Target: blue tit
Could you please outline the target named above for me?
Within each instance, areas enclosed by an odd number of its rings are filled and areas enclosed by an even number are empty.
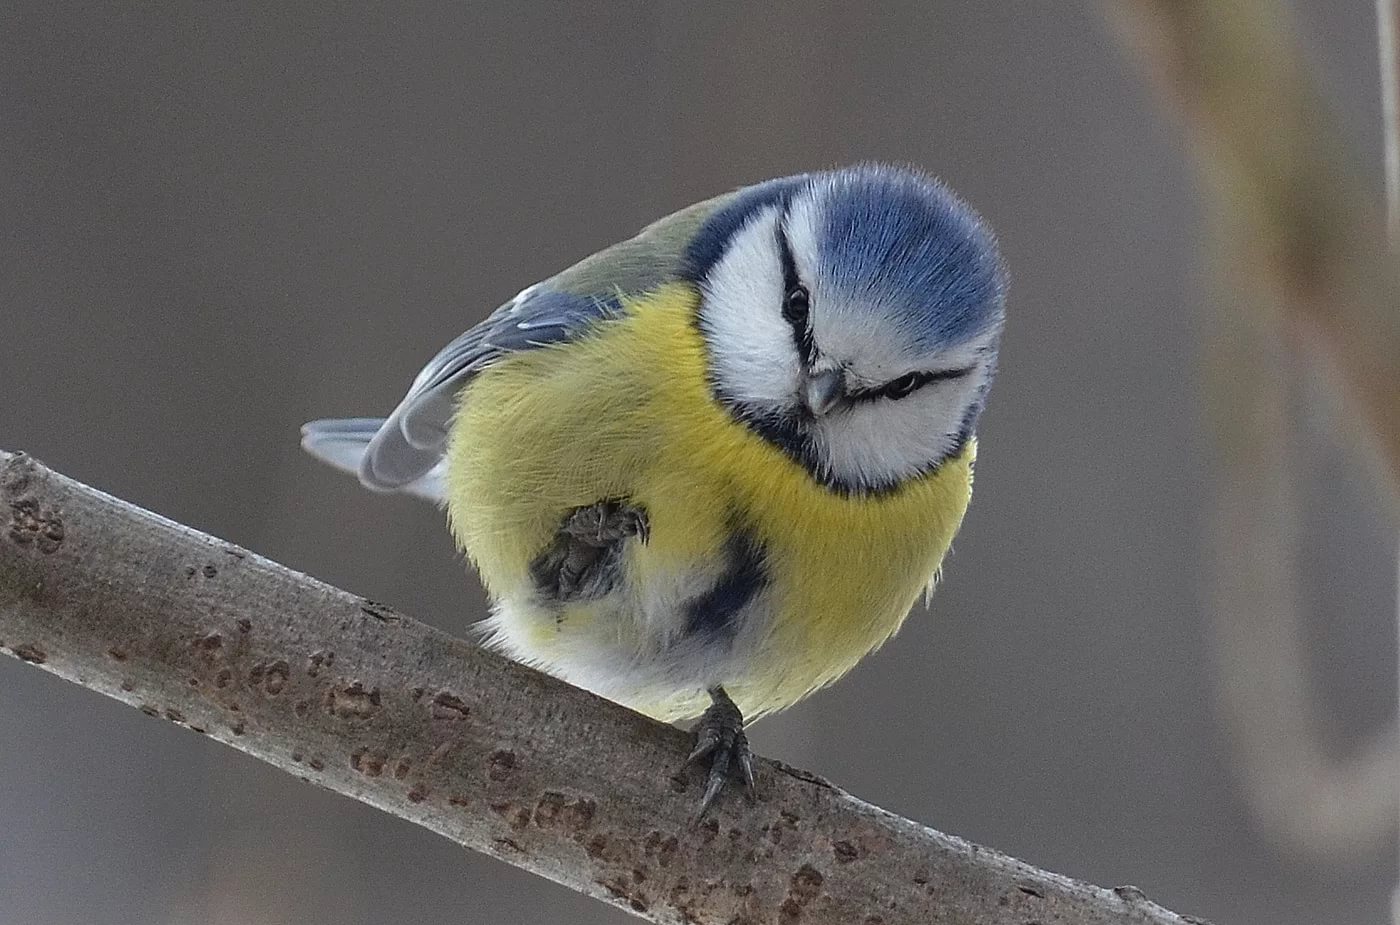
[[[415,494],[445,504],[455,537],[480,574],[493,606],[480,638],[514,658],[663,721],[700,717],[694,759],[710,762],[702,813],[736,768],[752,792],[752,763],[742,723],[796,702],[836,680],[896,632],[921,595],[930,592],[970,499],[978,420],[994,374],[1004,315],[1005,269],[992,233],[975,212],[940,182],[908,168],[867,165],[771,180],[689,206],[517,295],[430,359],[388,418],[313,421],[304,427],[302,444],[312,455],[357,475],[368,489]]]

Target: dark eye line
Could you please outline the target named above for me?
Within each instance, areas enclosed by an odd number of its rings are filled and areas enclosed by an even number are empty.
[[[926,385],[933,382],[955,380],[969,375],[977,368],[976,364],[965,367],[945,370],[913,372],[899,377],[872,388],[853,391],[848,395],[851,401],[871,401],[883,398],[897,400],[906,397]]]
[[[783,314],[793,329],[794,341],[804,364],[810,365],[815,351],[813,334],[810,318],[809,292],[800,279],[791,247],[781,219],[775,228],[783,275]],[[800,299],[800,306],[795,304]],[[792,310],[799,307],[800,311]]]

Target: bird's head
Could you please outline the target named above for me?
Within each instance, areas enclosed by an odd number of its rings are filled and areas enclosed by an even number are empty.
[[[938,181],[906,168],[864,166],[773,181],[744,190],[707,220],[689,247],[689,270],[702,295],[698,319],[708,352],[708,371],[714,395],[733,415],[805,466],[815,478],[837,491],[886,491],[931,470],[962,449],[972,435],[994,372],[1004,313],[1005,272],[993,235],[977,214]]]

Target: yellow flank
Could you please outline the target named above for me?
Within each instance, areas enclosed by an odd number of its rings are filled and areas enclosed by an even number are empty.
[[[625,569],[631,600],[644,600],[649,583],[678,582],[683,575],[717,575],[724,566],[724,541],[737,516],[765,548],[771,618],[763,633],[727,662],[733,675],[717,677],[748,719],[789,705],[839,677],[894,633],[933,578],[962,520],[970,495],[975,442],[936,471],[879,496],[843,495],[819,485],[800,465],[736,420],[713,397],[706,379],[705,346],[694,320],[699,295],[692,286],[676,282],[629,302],[624,316],[577,341],[520,352],[484,370],[464,389],[448,452],[448,507],[454,531],[496,603],[497,634],[507,625],[513,653],[573,681],[589,673],[572,665],[577,654],[615,649],[617,683],[588,685],[643,712],[671,721],[699,713],[709,701],[700,687],[668,691],[646,662],[667,657],[667,646],[685,647],[682,618],[669,621],[598,605],[568,605],[561,614],[538,605],[528,565],[546,547],[568,510],[607,498],[624,498],[645,507],[651,526],[647,545],[630,540]]]

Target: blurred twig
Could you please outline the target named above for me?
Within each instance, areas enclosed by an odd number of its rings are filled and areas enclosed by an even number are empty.
[[[1354,756],[1338,760],[1326,755],[1306,664],[1295,561],[1300,515],[1289,464],[1296,454],[1287,394],[1292,344],[1322,351],[1350,402],[1352,433],[1379,452],[1392,512],[1400,492],[1400,280],[1387,252],[1382,228],[1337,144],[1338,134],[1304,66],[1282,4],[1262,0],[1130,0],[1108,4],[1150,71],[1195,131],[1213,192],[1212,210],[1219,230],[1217,254],[1233,288],[1210,343],[1210,399],[1224,459],[1216,511],[1217,542],[1215,620],[1222,702],[1252,805],[1269,832],[1300,854],[1331,860],[1374,848],[1390,837],[1400,805],[1394,771],[1400,754],[1393,728]]]
[[[1384,165],[1387,200],[1387,213],[1388,240],[1393,254],[1400,249],[1400,3],[1395,0],[1377,0],[1378,57],[1382,103]]]
[[[1285,5],[1269,0],[1118,0],[1108,3],[1163,90],[1180,106],[1194,129],[1223,209],[1240,218],[1251,243],[1243,270],[1250,284],[1274,297],[1286,321],[1326,353],[1355,409],[1356,434],[1376,448],[1385,462],[1390,500],[1400,499],[1400,276],[1389,259],[1378,215],[1361,191],[1337,141],[1340,135],[1307,72],[1287,21]]]
[[[326,788],[351,796],[473,848],[654,921],[697,923],[757,922],[894,924],[935,922],[1189,925],[1128,886],[1108,891],[1050,873],[866,805],[807,772],[764,761],[757,805],[734,800],[698,826],[691,823],[699,788],[677,774],[689,746],[685,734],[446,635],[390,610],[93,490],[19,455],[0,453],[0,646],[27,662],[223,742]]]
[[[1383,156],[1385,181],[1388,240],[1392,259],[1400,255],[1400,0],[1376,0],[1379,78],[1382,100]],[[1392,892],[1392,925],[1400,925],[1400,881]],[[1397,559],[1397,639],[1400,640],[1400,555]],[[1400,782],[1400,763],[1395,768],[1396,779]],[[1396,762],[1400,761],[1400,753],[1396,753]]]
[[[1289,372],[1297,368],[1291,345],[1265,311],[1244,311],[1260,294],[1240,284],[1241,229],[1221,215],[1216,222],[1220,276],[1236,283],[1221,295],[1208,348],[1208,391],[1221,459],[1212,513],[1214,522],[1212,622],[1219,693],[1225,726],[1251,807],[1267,832],[1297,855],[1331,862],[1358,857],[1387,843],[1399,805],[1395,769],[1400,752],[1392,729],[1357,754],[1337,759],[1328,754],[1306,654],[1304,609],[1300,599],[1296,542],[1301,533],[1301,511],[1289,461],[1296,444],[1289,398]]]

